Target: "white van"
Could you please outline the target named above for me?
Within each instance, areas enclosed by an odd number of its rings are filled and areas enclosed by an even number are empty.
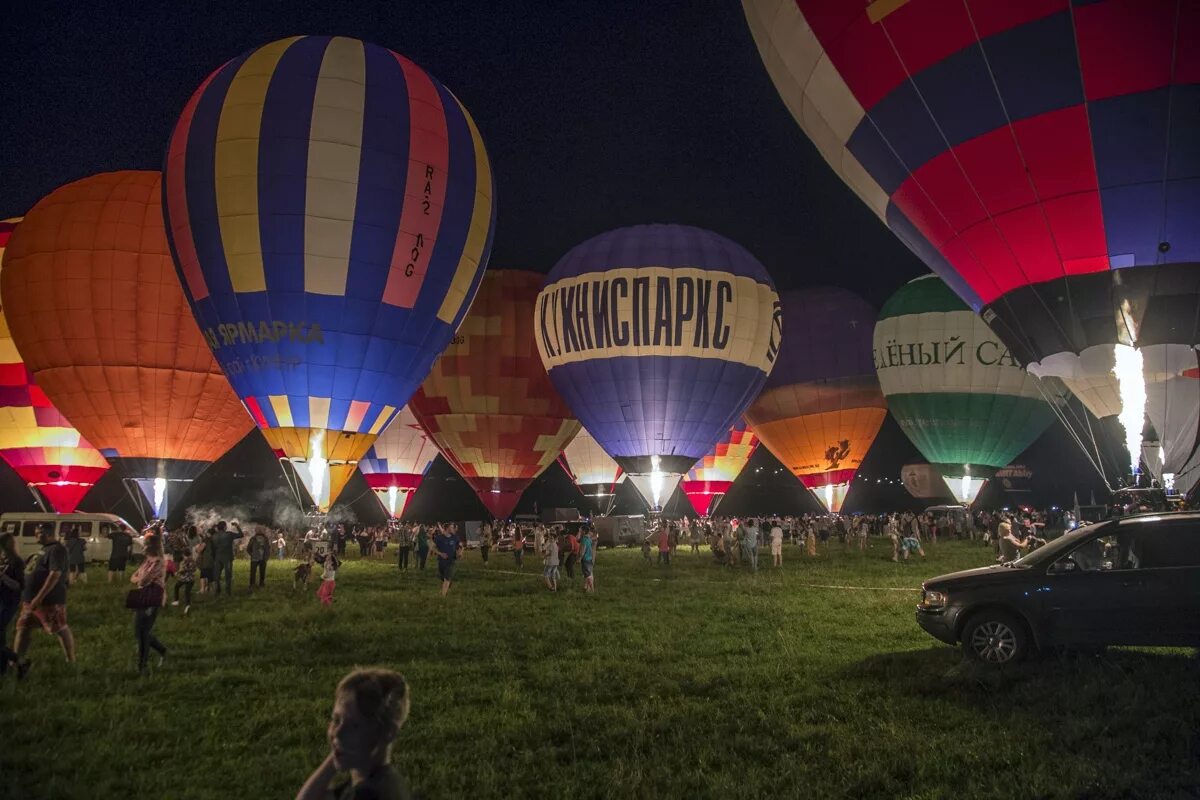
[[[79,513],[67,514],[24,512],[10,512],[0,514],[0,533],[12,533],[16,539],[18,553],[24,558],[40,552],[41,547],[37,539],[37,527],[41,524],[53,524],[61,542],[69,529],[76,528],[87,543],[86,555],[89,561],[107,562],[111,554],[112,544],[107,535],[117,530],[123,530],[133,538],[132,555],[140,558],[143,551],[143,540],[136,530],[119,516],[105,513]]]

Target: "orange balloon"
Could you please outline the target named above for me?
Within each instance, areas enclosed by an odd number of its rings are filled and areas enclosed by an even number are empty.
[[[32,209],[10,239],[0,274],[0,292],[14,342],[37,382],[53,403],[125,478],[149,483],[157,479],[189,481],[246,435],[254,425],[213,358],[187,304],[169,254],[161,207],[160,173],[146,171],[104,173],[66,185],[46,196]]]

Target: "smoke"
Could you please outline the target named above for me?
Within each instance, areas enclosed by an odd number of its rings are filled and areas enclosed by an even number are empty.
[[[263,489],[247,499],[239,497],[236,502],[195,505],[188,508],[184,513],[186,524],[191,524],[202,530],[213,527],[223,520],[229,523],[238,521],[249,534],[251,525],[257,524],[301,534],[313,527],[323,518],[309,515],[299,508],[294,495],[285,487]],[[357,522],[357,518],[350,507],[337,505],[322,520],[333,524],[344,523],[349,524]]]

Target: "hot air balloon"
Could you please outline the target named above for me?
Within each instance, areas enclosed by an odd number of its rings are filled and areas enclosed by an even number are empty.
[[[1147,383],[1167,383],[1194,368],[1200,321],[1200,234],[1194,222],[1200,207],[1200,119],[1194,112],[1200,92],[1200,6],[1168,0],[1110,0],[1088,3],[944,3],[937,0],[858,4],[816,0],[743,0],[746,15],[765,64],[787,106],[831,166],[897,236],[989,323],[1019,362],[1036,375],[1061,380],[1096,417],[1121,416],[1132,467],[1137,464],[1146,406]],[[1182,432],[1176,452],[1175,470],[1194,462],[1197,440]],[[1087,453],[1099,451],[1084,440],[1090,427],[1085,416],[1077,431]],[[1187,382],[1177,386],[1185,398],[1197,394]]]
[[[254,427],[214,361],[187,307],[171,264],[163,229],[160,176],[157,172],[127,171],[101,174],[63,186],[39,201],[13,233],[6,252],[0,286],[11,334],[38,386],[80,433],[100,451],[124,479],[133,499],[141,501],[131,482],[152,502],[145,516],[165,517],[169,499]]]
[[[660,511],[680,480],[736,421],[771,371],[782,335],[777,293],[766,270],[742,247],[712,232],[682,225],[647,225],[619,229],[591,238],[568,252],[553,268],[538,299],[536,323],[538,350],[553,382],[585,427],[622,468],[654,511]]]
[[[951,493],[939,471],[935,465],[926,464],[907,464],[902,467],[900,473],[901,482],[910,495],[915,498],[925,500],[951,497]]]
[[[453,342],[435,363],[431,372],[409,404],[418,422],[429,432],[443,454],[470,485],[495,518],[507,519],[527,486],[556,459],[580,427],[546,375],[537,354],[534,339],[534,302],[544,276],[526,271],[504,270],[486,272],[477,297]]]
[[[865,301],[845,289],[822,287],[785,293],[782,299],[784,329],[788,332],[775,367],[762,392],[744,415],[756,437],[831,511],[839,511],[855,474],[886,416],[886,405],[872,364],[871,341],[875,312]]]
[[[419,488],[426,472],[438,453],[436,446],[417,422],[407,405],[393,420],[359,462],[359,469],[389,515],[399,520],[412,494]]]
[[[623,482],[625,477],[620,468],[586,429],[581,429],[566,446],[560,459],[564,469],[585,496],[595,501],[596,506],[602,515],[610,514],[615,503],[617,484]]]
[[[4,315],[0,314],[0,455],[32,489],[36,488],[58,513],[72,513],[84,496],[110,466],[98,450],[91,446],[54,406],[36,384],[13,344]],[[0,262],[9,238],[20,218],[0,221]]]
[[[1036,379],[1024,371],[987,325],[937,276],[927,275],[907,283],[884,304],[874,330],[874,360],[878,378],[890,412],[919,451],[938,470],[959,503],[971,504],[986,481],[1035,441],[1055,419],[1039,388]]]
[[[165,205],[173,255],[186,295],[214,354],[277,456],[292,462],[318,508],[326,511],[366,452],[408,400],[457,329],[477,289],[490,249],[494,218],[492,175],[484,144],[469,114],[451,92],[406,58],[382,47],[343,37],[307,36],[278,40],[237,57],[210,75],[190,99],[174,129],[166,159]]]
[[[743,420],[739,420],[688,473],[681,483],[681,488],[699,516],[708,516],[712,514],[750,459],[758,445],[758,439]]]

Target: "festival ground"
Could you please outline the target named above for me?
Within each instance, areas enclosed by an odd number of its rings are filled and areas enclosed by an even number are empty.
[[[1056,660],[999,672],[968,667],[955,649],[934,645],[912,620],[921,578],[990,562],[989,549],[957,542],[929,546],[925,563],[893,564],[877,541],[865,555],[835,545],[814,560],[787,546],[783,570],[727,571],[682,547],[670,569],[645,565],[638,550],[601,550],[597,560],[597,595],[586,596],[577,578],[554,596],[541,585],[539,562],[530,555],[525,575],[514,574],[511,555],[499,554],[484,568],[478,552],[467,552],[450,598],[440,598],[435,568],[399,575],[393,563],[348,561],[339,573],[335,608],[323,610],[309,592],[292,592],[290,562],[270,562],[267,587],[250,596],[247,561],[237,561],[233,598],[199,598],[188,617],[170,607],[155,631],[171,650],[165,667],[138,679],[130,614],[121,605],[127,586],[105,585],[98,564],[89,571],[91,583],[71,588],[68,613],[79,644],[79,664],[69,669],[52,639],[38,631],[31,649],[34,668],[22,684],[9,675],[0,686],[0,770],[25,800],[109,797],[290,797],[326,752],[325,729],[335,683],[354,665],[388,665],[405,673],[414,692],[411,716],[400,735],[396,761],[416,792],[427,797],[1121,797],[1188,797],[1200,783],[1200,668],[1190,652],[1119,650],[1102,659]]]

